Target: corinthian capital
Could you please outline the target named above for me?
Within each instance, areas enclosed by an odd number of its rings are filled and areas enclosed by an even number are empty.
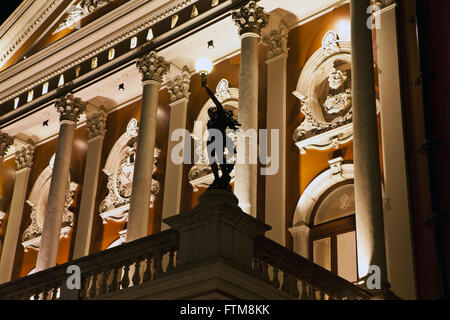
[[[260,35],[261,31],[268,23],[269,15],[264,12],[264,8],[258,6],[255,1],[250,1],[248,4],[242,7],[238,10],[232,13],[232,17],[239,29],[239,33],[241,36],[246,33],[252,33]]]
[[[151,80],[161,83],[164,75],[169,71],[170,67],[170,63],[166,62],[164,58],[157,55],[156,52],[152,51],[137,61],[137,66],[139,70],[142,75],[142,80],[143,82]]]
[[[106,131],[106,125],[107,113],[102,110],[92,115],[87,118],[88,140],[90,140],[96,137],[100,136],[104,136]]]
[[[20,170],[26,168],[31,168],[33,159],[34,146],[30,145],[26,145],[28,146],[23,147],[18,151],[16,152],[15,159],[17,170]]]
[[[7,134],[5,133],[1,133],[0,131],[0,158],[3,158],[6,154],[10,146],[14,143],[14,139]]]
[[[285,25],[280,25],[278,29],[271,30],[268,35],[263,36],[262,40],[264,45],[268,46],[267,59],[271,59],[278,56],[288,53],[287,41],[288,33],[288,29]]]
[[[170,99],[172,103],[183,98],[189,99],[190,92],[189,91],[190,83],[190,79],[191,75],[186,65],[182,70],[181,74],[177,75],[174,80],[169,81],[167,84],[168,91],[170,95]]]
[[[82,101],[80,98],[76,98],[70,93],[63,97],[62,97],[56,101],[55,106],[57,110],[60,115],[60,121],[68,120],[76,123],[81,115],[86,109],[87,103]]]

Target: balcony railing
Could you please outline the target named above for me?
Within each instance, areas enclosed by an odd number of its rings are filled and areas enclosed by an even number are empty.
[[[270,282],[274,287],[299,299],[304,300],[318,300],[333,299],[340,300],[344,299],[359,300],[370,299],[370,294],[355,285],[302,257],[271,240],[264,237],[258,237],[254,239],[254,250],[253,271],[264,280]]]
[[[178,246],[178,233],[172,230],[168,230],[163,232],[128,243],[88,256],[36,273],[0,286],[0,299],[26,300],[30,299],[39,300],[74,299],[92,299],[116,291],[157,279],[160,275],[175,268],[176,254]],[[81,271],[81,290],[63,290],[69,275],[66,269],[71,265],[79,266]],[[69,295],[64,294],[69,291]]]

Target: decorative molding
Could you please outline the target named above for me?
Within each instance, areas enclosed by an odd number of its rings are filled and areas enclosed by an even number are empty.
[[[34,146],[30,145],[28,145],[16,152],[15,158],[16,166],[18,171],[23,169],[26,168],[31,168],[33,161]]]
[[[293,138],[301,153],[305,153],[308,148],[323,150],[338,146],[351,140],[353,135],[352,130],[351,65],[351,47],[348,41],[340,41],[338,35],[332,31],[328,31],[322,39],[322,48],[315,52],[305,65],[298,81],[297,88],[293,93],[301,102],[301,111],[305,116],[304,120],[295,131]]]
[[[53,34],[55,34],[65,29],[70,27],[79,22],[86,17],[100,8],[112,2],[114,0],[84,0],[75,6],[71,6],[71,10],[69,11],[69,15],[58,27]]]
[[[184,66],[181,74],[177,75],[174,80],[168,81],[167,86],[168,91],[170,95],[170,101],[173,102],[180,100],[184,98],[189,99],[190,94],[189,90],[190,86],[190,80],[191,76],[188,67]]]
[[[108,177],[108,181],[107,185],[108,193],[106,197],[102,201],[99,208],[100,215],[105,225],[109,219],[118,222],[127,221],[134,169],[134,160],[137,141],[138,129],[138,123],[134,118],[129,121],[126,131],[115,143],[106,161],[105,167],[103,171]],[[156,197],[160,191],[160,184],[154,175],[152,182],[150,200],[150,208],[153,207]],[[157,163],[161,150],[155,147],[152,174],[155,175],[157,168]]]
[[[269,60],[282,55],[287,55],[289,49],[287,45],[288,41],[287,39],[289,30],[286,26],[282,24],[276,29],[271,30],[269,34],[262,37],[262,43],[268,47],[267,56],[267,60]]]
[[[354,179],[354,164],[344,164],[340,165],[340,174],[336,175],[336,168],[332,167],[339,162],[336,158],[336,162],[331,163],[330,168],[319,175],[310,183],[302,194],[297,204],[293,220],[293,227],[309,225],[310,221],[310,217],[317,202],[323,194],[333,186],[341,182]]]
[[[55,106],[57,110],[60,115],[60,121],[68,120],[73,122],[77,123],[81,114],[85,111],[87,107],[87,103],[82,101],[80,98],[76,98],[70,93],[60,98],[55,102]]]
[[[213,174],[208,162],[206,145],[208,137],[207,123],[209,119],[208,113],[208,109],[216,105],[214,103],[210,98],[202,108],[194,124],[194,129],[191,135],[195,142],[196,150],[194,151],[199,161],[192,166],[188,174],[188,179],[194,190],[197,191],[201,188],[209,187],[209,186],[214,180]],[[226,109],[239,109],[239,90],[236,88],[230,88],[227,79],[222,79],[218,84],[216,88],[216,96]],[[230,133],[230,136],[236,144],[236,136]],[[234,169],[230,174],[232,179],[231,181],[234,181]]]
[[[91,116],[88,116],[87,119],[86,125],[88,132],[88,140],[94,139],[95,138],[99,136],[104,136],[106,132],[106,126],[107,114],[105,111],[101,110],[100,112],[95,113]]]
[[[375,0],[375,5],[379,6],[382,9],[387,7],[393,4],[397,4],[397,0],[377,0],[376,2]]]
[[[13,144],[14,143],[14,139],[6,133],[0,132],[0,158],[3,158],[7,153],[9,149]]]
[[[1,104],[25,92],[74,67],[95,56],[101,52],[108,50],[119,43],[150,27],[160,21],[185,8],[199,0],[179,0],[170,4],[148,16],[143,17],[119,33],[113,32],[110,37],[106,38],[102,41],[93,43],[88,47],[82,50],[75,56],[69,60],[64,60],[54,65],[54,67],[48,69],[26,79],[25,84],[19,91],[14,86],[4,91],[0,95],[0,104]],[[10,70],[6,70],[0,74],[0,82],[2,75],[6,76],[6,72],[13,72],[10,76],[21,71],[22,65]],[[50,46],[43,54],[49,56],[53,54],[55,50],[61,50],[61,48],[54,46]],[[65,41],[68,41],[67,46],[74,42],[70,34]],[[32,57],[23,62],[31,62]],[[79,37],[85,36],[83,34],[78,34]],[[82,33],[85,28],[79,31]],[[132,1],[129,5],[134,5]],[[92,25],[93,29],[96,26]],[[62,45],[61,41],[58,42]]]
[[[32,210],[30,215],[31,223],[24,232],[22,236],[22,244],[26,253],[29,249],[39,250],[43,225],[46,212],[46,208],[50,186],[53,167],[54,156],[53,156],[47,168],[43,170],[37,179],[30,193],[29,199],[26,201],[30,206]],[[74,218],[74,214],[70,210],[73,200],[74,193],[78,187],[78,184],[74,182],[70,182],[70,176],[68,182],[68,188],[66,191],[65,203],[63,217],[62,221],[60,238],[64,237],[67,238],[69,233],[73,226]]]
[[[38,29],[48,16],[50,16],[63,0],[55,0],[51,1],[45,1],[48,3],[45,9],[40,12],[37,16],[32,23],[26,25],[26,27],[22,28],[22,31],[14,37],[7,46],[3,47],[3,53],[0,59],[0,66],[2,66],[8,61],[10,57],[14,55],[17,51],[28,39],[34,31]]]
[[[157,55],[156,51],[152,51],[145,55],[137,61],[136,65],[138,68],[142,76],[142,82],[154,80],[162,84],[163,77],[170,69],[170,63],[166,62],[166,60],[162,57]]]
[[[268,24],[269,20],[269,15],[264,12],[264,8],[257,5],[255,1],[250,1],[249,3],[242,7],[238,10],[232,12],[232,17],[238,27],[239,35],[241,36],[247,33],[250,33],[260,35],[263,28]]]

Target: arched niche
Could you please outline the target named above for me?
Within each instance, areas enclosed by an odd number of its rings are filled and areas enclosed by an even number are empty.
[[[127,221],[130,202],[131,191],[134,169],[134,160],[136,148],[138,132],[138,124],[137,120],[133,118],[129,122],[125,133],[116,141],[107,158],[103,171],[108,177],[107,190],[108,188],[108,194],[102,201],[99,208],[100,215],[104,224],[110,220],[118,222]],[[153,176],[150,199],[150,208],[153,207],[154,201],[160,190],[160,183]],[[153,175],[156,171],[157,160],[161,152],[159,148],[155,148],[153,163]]]
[[[209,118],[208,113],[208,109],[216,105],[214,103],[210,98],[204,105],[194,123],[194,128],[191,135],[196,142],[196,150],[194,150],[200,161],[193,166],[190,170],[188,176],[189,181],[195,191],[202,187],[208,187],[213,182],[214,178],[213,174],[209,165],[206,147],[208,137],[207,124]],[[236,113],[238,112],[239,104],[239,90],[236,88],[230,88],[227,79],[222,79],[218,84],[216,88],[216,96],[225,109],[232,110]],[[234,169],[231,173],[232,182],[234,179]]]
[[[25,202],[30,206],[32,211],[30,215],[31,223],[24,232],[22,236],[22,245],[26,253],[29,249],[39,250],[40,246],[41,237],[44,221],[49,193],[55,155],[53,155],[48,166],[44,169],[38,177],[30,193],[29,199]],[[68,183],[68,189],[66,193],[65,203],[61,228],[60,238],[67,238],[69,233],[73,226],[74,216],[73,212],[70,211],[70,206],[72,205],[74,193],[78,187],[78,184],[70,181],[70,176],[69,174]]]
[[[338,219],[354,212],[354,190],[353,186],[354,174],[354,164],[344,164],[342,158],[338,158],[330,161],[330,168],[321,173],[310,183],[301,196],[297,204],[293,220],[293,225],[289,230],[294,240],[294,251],[304,257],[309,259],[309,235],[310,227],[317,223],[323,223],[332,219]],[[330,207],[342,205],[343,209],[332,216],[327,217],[325,213],[329,211]]]

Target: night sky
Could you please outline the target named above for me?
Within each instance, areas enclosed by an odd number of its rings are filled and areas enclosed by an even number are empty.
[[[7,1],[2,1],[1,5],[0,14],[0,25],[9,17],[20,4],[23,1],[19,0],[9,0]]]

